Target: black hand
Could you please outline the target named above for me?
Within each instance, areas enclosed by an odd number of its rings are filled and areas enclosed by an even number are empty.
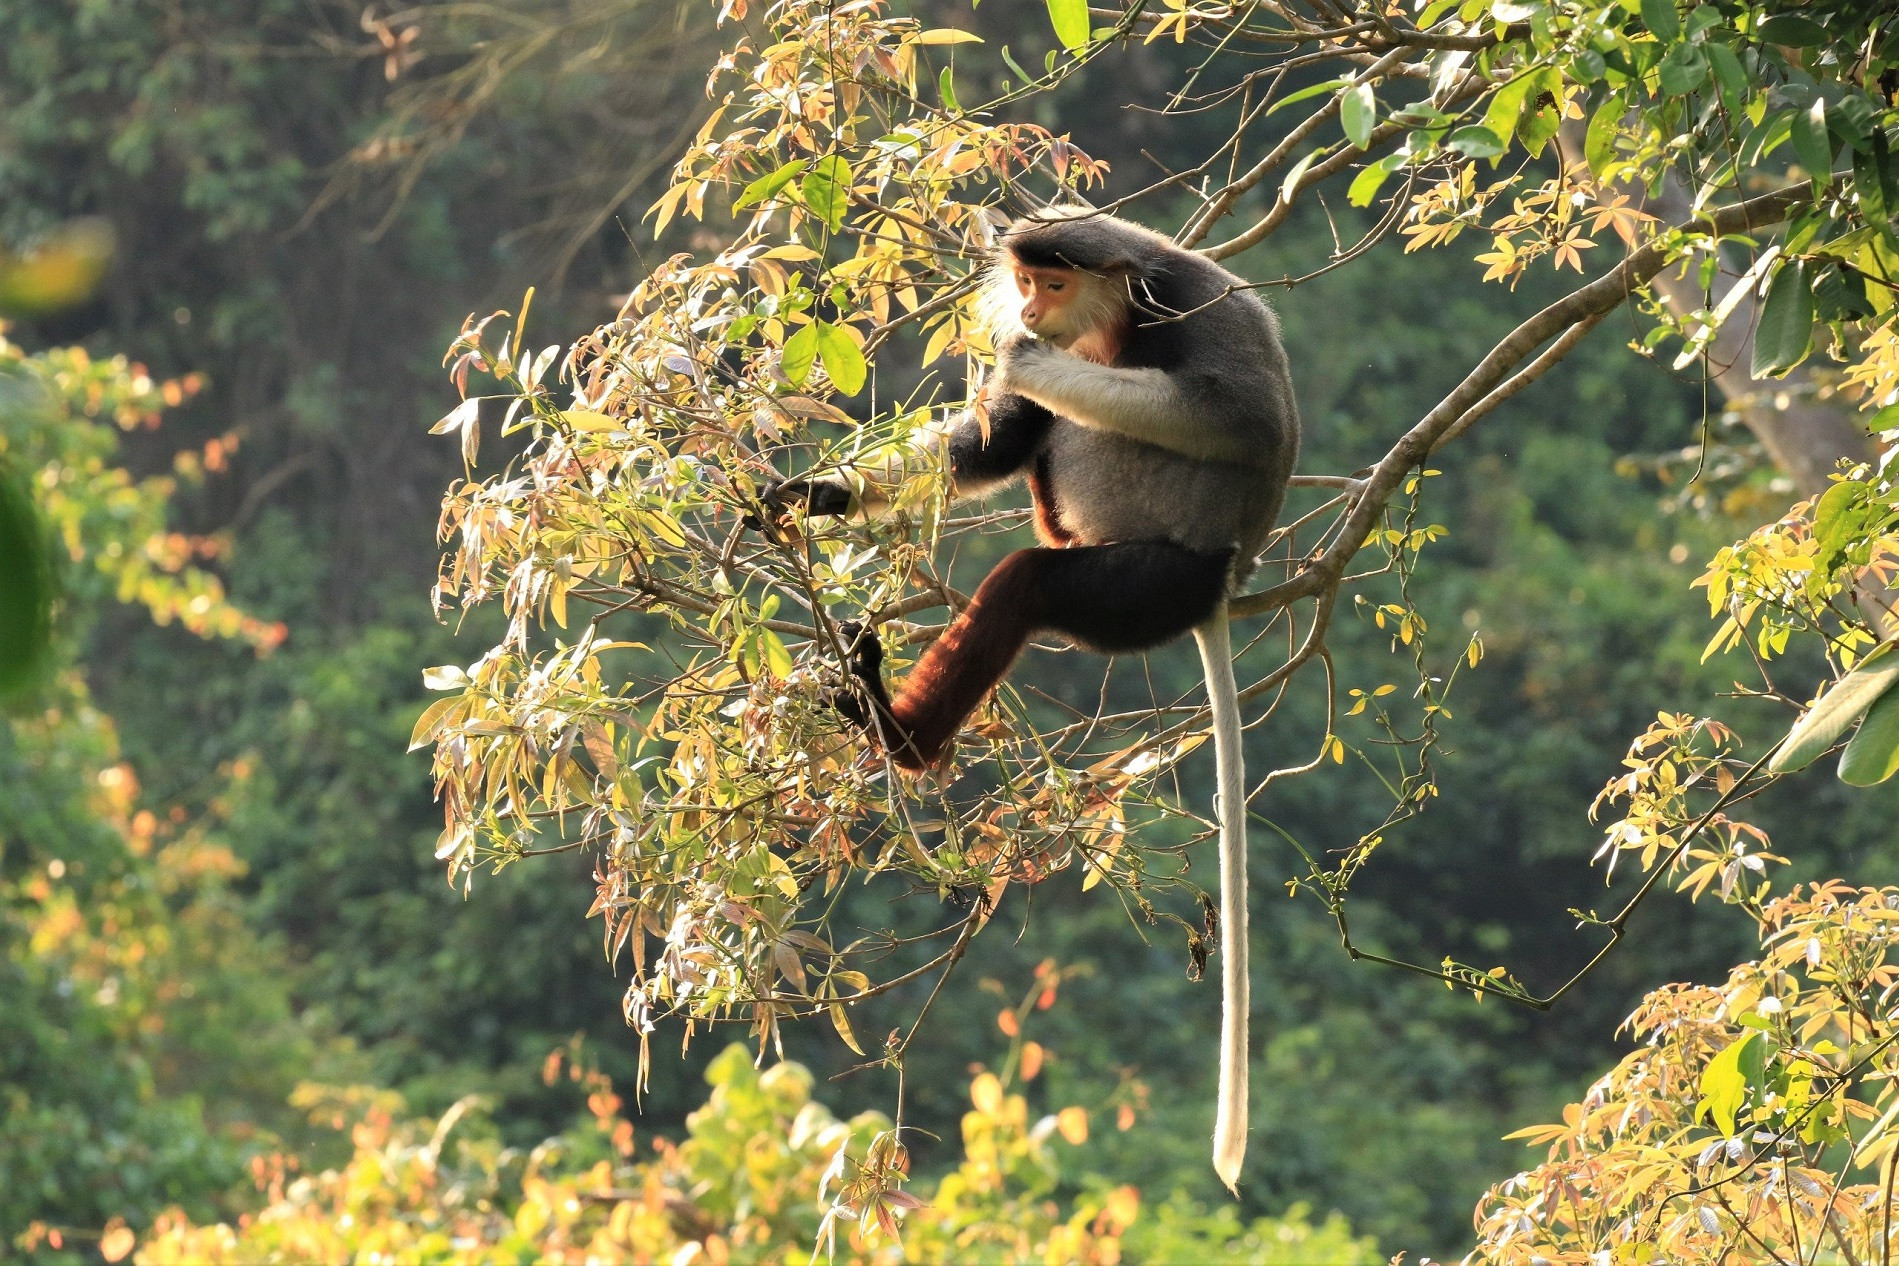
[[[808,517],[836,516],[848,513],[852,498],[850,488],[840,481],[827,479],[796,479],[787,481],[771,481],[760,491],[758,508],[745,514],[744,526],[755,531],[768,531],[789,514],[793,506],[803,504]]]

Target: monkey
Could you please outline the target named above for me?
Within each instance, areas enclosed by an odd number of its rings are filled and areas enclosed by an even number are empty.
[[[1029,487],[1039,545],[1004,557],[891,698],[881,678],[882,649],[873,632],[851,628],[848,669],[869,706],[840,696],[840,711],[876,733],[889,759],[906,770],[922,771],[944,760],[960,726],[1004,676],[1030,637],[1053,633],[1084,649],[1111,654],[1149,650],[1194,631],[1208,684],[1216,751],[1220,837],[1223,1014],[1213,1165],[1235,1193],[1246,1143],[1248,1036],[1245,790],[1227,611],[1228,596],[1251,575],[1274,527],[1297,456],[1301,426],[1276,316],[1245,283],[1216,264],[1143,227],[1085,208],[1057,207],[1020,218],[999,235],[978,305],[996,348],[996,367],[982,401],[932,441],[944,450],[954,498],[980,497],[1020,477]],[[775,521],[801,502],[808,517],[878,511],[883,503],[878,472],[864,471],[860,486],[831,476],[767,485],[763,510]]]

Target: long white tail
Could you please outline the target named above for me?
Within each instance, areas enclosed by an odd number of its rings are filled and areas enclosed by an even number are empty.
[[[1212,616],[1195,630],[1209,696],[1216,753],[1218,788],[1216,807],[1220,826],[1220,954],[1222,965],[1222,1023],[1218,1093],[1213,1143],[1213,1165],[1219,1177],[1235,1195],[1245,1153],[1248,1115],[1250,990],[1248,968],[1247,806],[1241,743],[1241,727],[1231,650],[1227,607],[1223,601]]]

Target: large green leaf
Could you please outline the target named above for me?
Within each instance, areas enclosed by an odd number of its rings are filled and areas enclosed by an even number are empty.
[[[1762,1041],[1760,1033],[1750,1033],[1729,1046],[1711,1060],[1701,1075],[1696,1117],[1709,1116],[1725,1138],[1734,1136],[1738,1111],[1746,1101],[1749,1079],[1742,1061],[1750,1047]]]
[[[1768,764],[1769,772],[1784,773],[1804,768],[1830,747],[1885,694],[1899,677],[1899,654],[1891,654],[1889,644],[1834,685],[1791,730]]]
[[[1810,347],[1814,317],[1814,306],[1808,267],[1804,260],[1786,262],[1776,271],[1769,287],[1755,335],[1750,372],[1757,378],[1783,374],[1804,359]]]
[[[1078,52],[1088,45],[1090,26],[1087,0],[1046,0],[1049,16],[1057,37],[1070,52]]]
[[[783,345],[781,367],[787,379],[795,386],[803,386],[809,375],[818,355],[818,326],[815,322],[804,326],[788,337]]]
[[[1875,702],[1867,713],[1858,730],[1843,752],[1838,771],[1840,780],[1855,786],[1871,786],[1886,780],[1899,770],[1899,691],[1888,691]]]
[[[833,233],[840,229],[847,211],[853,174],[849,163],[839,155],[827,155],[817,161],[801,181],[801,193],[806,207],[823,220]]]
[[[807,160],[797,159],[753,181],[747,185],[733,206],[734,212],[768,200],[784,190],[808,165]]]
[[[1674,0],[1641,0],[1640,9],[1644,23],[1656,38],[1663,43],[1670,43],[1678,38],[1681,30],[1679,17]]]
[[[866,380],[867,366],[862,351],[846,330],[839,326],[825,322],[816,322],[814,326],[817,351],[834,385],[846,395],[854,395],[862,389]]]

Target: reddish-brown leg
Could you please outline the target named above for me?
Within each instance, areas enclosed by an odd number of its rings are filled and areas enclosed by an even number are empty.
[[[891,707],[892,718],[902,733],[888,744],[892,759],[907,769],[920,770],[935,764],[966,718],[1005,675],[1032,633],[1039,606],[1036,590],[1038,556],[1052,552],[1047,550],[1022,550],[1008,556],[985,578],[968,606],[915,666]]]

